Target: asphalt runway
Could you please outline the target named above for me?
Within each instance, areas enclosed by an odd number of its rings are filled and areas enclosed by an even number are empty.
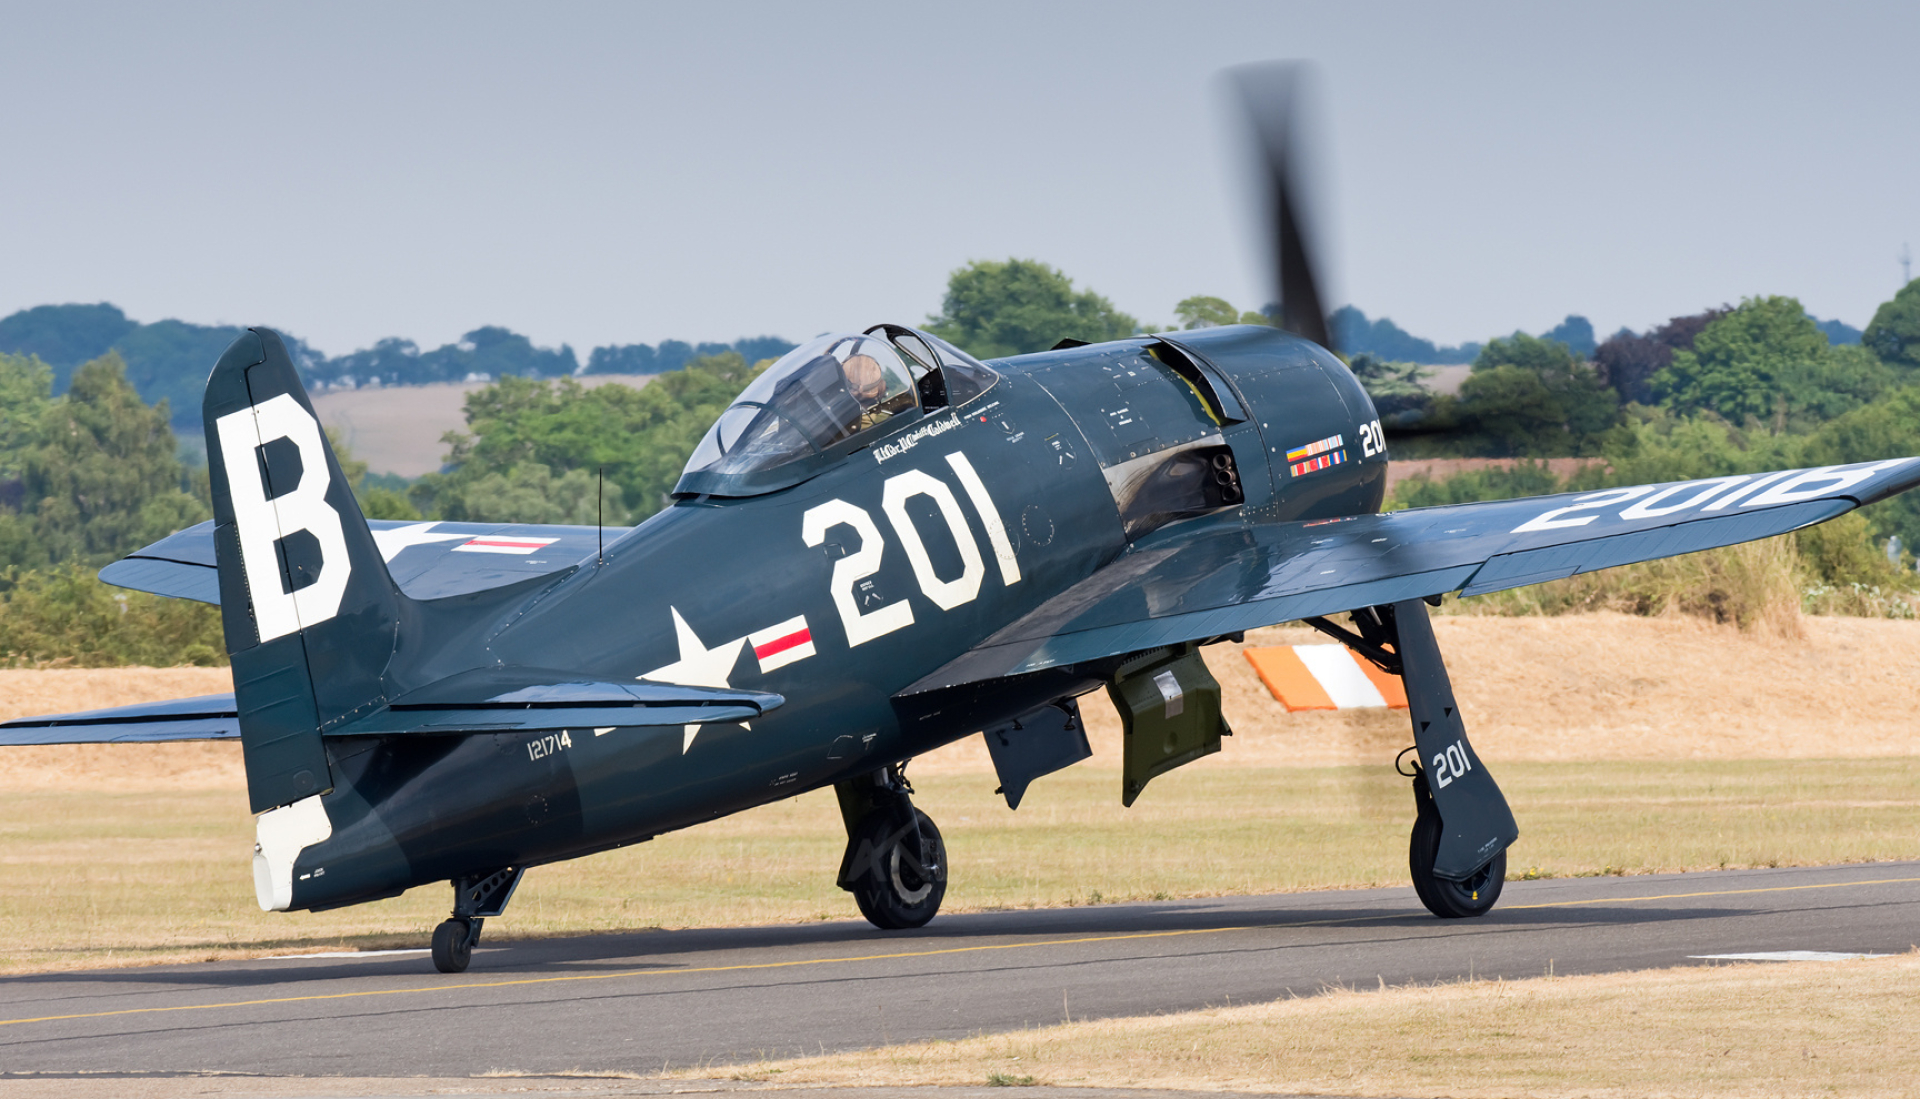
[[[855,922],[604,935],[482,945],[466,975],[436,975],[425,952],[88,971],[0,980],[0,1073],[227,1072],[284,1076],[463,1077],[494,1070],[546,1073],[600,1070],[641,1073],[1055,1024],[1065,1019],[1155,1013],[1316,993],[1329,986],[1566,974],[1705,963],[1694,956],[1766,952],[1899,953],[1920,942],[1920,862],[1509,883],[1499,909],[1481,920],[1439,921],[1423,912],[1410,888],[1299,894],[944,916],[918,932],[881,933]]]

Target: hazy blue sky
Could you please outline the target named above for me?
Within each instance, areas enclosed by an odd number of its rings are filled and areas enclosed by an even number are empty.
[[[1604,333],[1756,293],[1794,293],[1816,314],[1860,324],[1898,287],[1900,245],[1920,238],[1920,4],[1085,4],[35,5],[0,0],[0,313],[47,302],[113,300],[137,318],[277,324],[336,354],[397,334],[434,346],[482,323],[506,324],[550,345],[809,334],[887,319],[916,323],[938,307],[948,271],[972,258],[1039,257],[1147,321],[1167,321],[1180,297],[1213,292],[1248,308],[1267,299],[1218,71],[1243,61],[1300,56],[1321,63],[1330,295],[1445,343],[1552,325],[1568,312],[1585,312]]]

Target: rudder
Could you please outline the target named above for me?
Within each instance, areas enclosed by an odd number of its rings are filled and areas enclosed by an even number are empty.
[[[268,328],[253,328],[227,348],[208,379],[203,406],[215,518],[215,543],[225,641],[231,660],[252,810],[260,812],[324,792],[333,787],[321,730],[385,701],[384,676],[396,644],[402,597],[393,582],[280,336]]]

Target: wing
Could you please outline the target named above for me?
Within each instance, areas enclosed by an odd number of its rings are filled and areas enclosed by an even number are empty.
[[[631,528],[512,524],[490,524],[378,520],[368,523],[389,570],[404,594],[417,599],[438,599],[506,585],[537,575],[562,571],[597,553],[601,544],[622,536]],[[219,600],[212,521],[208,521],[174,534],[100,570],[100,579],[118,586],[218,605]]]
[[[1312,522],[1259,523],[1228,512],[1164,528],[1137,543],[1119,558],[902,692],[910,694],[1068,665],[1368,606],[1453,592],[1475,595],[1777,535],[1819,522],[1920,484],[1920,457],[1878,462],[1427,508]]]
[[[398,697],[391,705],[356,720],[323,731],[326,736],[389,735],[456,735],[484,732],[697,725],[749,721],[785,702],[778,694],[644,682],[610,683],[577,680],[543,670],[489,668],[452,677]],[[240,734],[234,696],[229,693],[69,714],[26,718],[0,723],[0,746],[90,743],[236,739]]]

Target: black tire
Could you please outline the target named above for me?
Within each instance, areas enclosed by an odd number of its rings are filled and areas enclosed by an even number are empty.
[[[926,814],[914,808],[920,846],[915,850],[915,831],[900,814],[882,811],[867,815],[850,841],[856,854],[851,892],[862,915],[877,928],[894,930],[923,927],[937,914],[946,890],[946,853],[940,832]]]
[[[1477,917],[1485,914],[1493,908],[1502,891],[1507,862],[1504,850],[1464,881],[1458,882],[1435,876],[1433,870],[1442,834],[1441,820],[1436,813],[1422,812],[1417,817],[1411,834],[1409,859],[1412,882],[1424,906],[1435,916],[1445,919]]]
[[[472,945],[470,939],[471,928],[467,921],[455,918],[445,921],[436,927],[432,938],[431,953],[435,968],[442,973],[460,973],[467,969],[471,959]]]

